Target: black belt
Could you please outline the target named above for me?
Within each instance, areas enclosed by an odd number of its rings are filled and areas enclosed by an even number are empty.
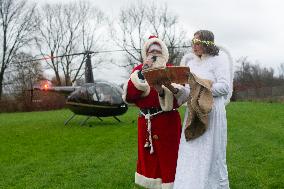
[[[163,110],[159,107],[160,108],[146,108],[148,109],[141,108],[140,110],[142,113],[146,115],[146,114],[151,113],[149,114],[154,114]]]

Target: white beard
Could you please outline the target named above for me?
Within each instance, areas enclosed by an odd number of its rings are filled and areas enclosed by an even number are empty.
[[[163,55],[153,55],[157,57],[156,60],[157,61],[154,61],[151,67],[152,68],[162,67],[166,67],[166,62],[167,64],[166,60]],[[147,58],[154,56],[150,54],[149,55]]]

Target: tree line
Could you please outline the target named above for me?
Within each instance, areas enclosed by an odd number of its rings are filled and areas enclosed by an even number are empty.
[[[1,100],[4,86],[13,83],[23,83],[27,81],[26,75],[34,76],[31,81],[21,87],[24,88],[30,88],[35,81],[42,78],[42,73],[44,69],[51,69],[55,77],[54,80],[57,85],[70,85],[82,77],[83,73],[81,68],[87,56],[78,57],[70,56],[65,56],[58,58],[53,58],[59,55],[66,55],[78,52],[93,51],[101,51],[106,43],[125,50],[125,54],[126,60],[124,65],[120,65],[130,70],[142,60],[140,50],[149,34],[153,34],[164,40],[169,47],[182,46],[188,44],[189,40],[185,38],[185,33],[178,25],[178,20],[177,16],[169,11],[166,4],[160,7],[154,2],[145,4],[141,0],[121,9],[118,18],[111,20],[98,8],[88,1],[76,1],[65,3],[59,3],[39,5],[25,0],[0,0],[0,19],[1,23],[0,30],[0,52],[1,63],[0,76],[0,98]],[[177,64],[183,52],[174,48],[170,48],[170,62]],[[27,58],[36,59],[39,57],[44,57],[41,61],[27,62],[22,62]],[[99,64],[103,62],[101,58],[97,57],[95,64]],[[10,90],[12,90],[19,85],[11,85]],[[115,60],[110,60],[116,64]],[[18,82],[22,78],[23,81]]]
[[[167,4],[159,5],[153,1],[145,3],[141,1],[136,1],[129,5],[120,9],[119,15],[114,19],[110,19],[105,13],[88,1],[74,1],[66,3],[48,3],[41,5],[25,0],[0,0],[0,95],[0,101],[3,95],[3,87],[6,91],[23,93],[27,90],[31,89],[34,84],[44,78],[43,70],[48,69],[52,70],[54,77],[53,82],[57,85],[71,85],[76,81],[81,80],[83,76],[83,69],[81,69],[87,56],[63,56],[59,58],[55,58],[56,56],[88,51],[100,51],[104,49],[107,43],[111,47],[121,49],[125,51],[125,64],[119,66],[125,67],[125,69],[130,70],[142,61],[141,49],[149,34],[155,35],[162,39],[168,45],[170,54],[169,62],[178,65],[182,56],[186,52],[187,48],[174,48],[190,45],[190,39],[186,38],[186,33],[179,25],[178,16],[169,10]],[[261,68],[260,66],[251,64],[246,58],[241,58],[237,61],[238,65],[235,74],[235,82],[240,89],[245,86],[251,86],[255,87],[274,84],[283,82],[284,72],[284,63],[279,66],[279,76],[275,77],[273,68]],[[102,64],[105,57],[101,57],[94,52],[95,60],[94,66],[98,66]],[[41,60],[30,62],[22,62],[28,59],[37,59],[42,58]],[[113,64],[117,64],[116,60],[109,59]]]
[[[234,74],[234,86],[236,91],[240,91],[248,89],[254,89],[266,87],[280,86],[284,86],[284,63],[280,64],[278,72],[278,76],[276,76],[275,72],[276,71],[272,68],[261,67],[259,64],[255,64],[248,60],[248,57],[242,57],[237,60],[236,61],[237,65]]]

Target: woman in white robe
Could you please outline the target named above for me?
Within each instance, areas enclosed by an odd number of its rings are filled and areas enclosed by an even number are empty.
[[[186,122],[188,114],[188,108],[186,111],[184,120],[183,131],[181,137],[174,185],[174,189],[229,189],[229,184],[226,160],[227,130],[227,123],[225,105],[232,93],[232,63],[229,62],[232,60],[224,50],[219,52],[220,49],[214,44],[214,36],[212,32],[205,30],[200,30],[195,33],[192,43],[192,47],[193,53],[184,56],[181,65],[189,66],[192,73],[201,78],[213,81],[212,91],[214,102],[211,112],[209,114],[208,128],[204,134],[197,138],[189,141],[186,141],[184,133],[184,126]]]

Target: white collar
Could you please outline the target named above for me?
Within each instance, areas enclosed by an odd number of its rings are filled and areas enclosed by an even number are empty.
[[[212,56],[208,54],[202,54],[202,56],[200,57],[196,55],[195,56],[198,61],[202,61],[206,60]]]

